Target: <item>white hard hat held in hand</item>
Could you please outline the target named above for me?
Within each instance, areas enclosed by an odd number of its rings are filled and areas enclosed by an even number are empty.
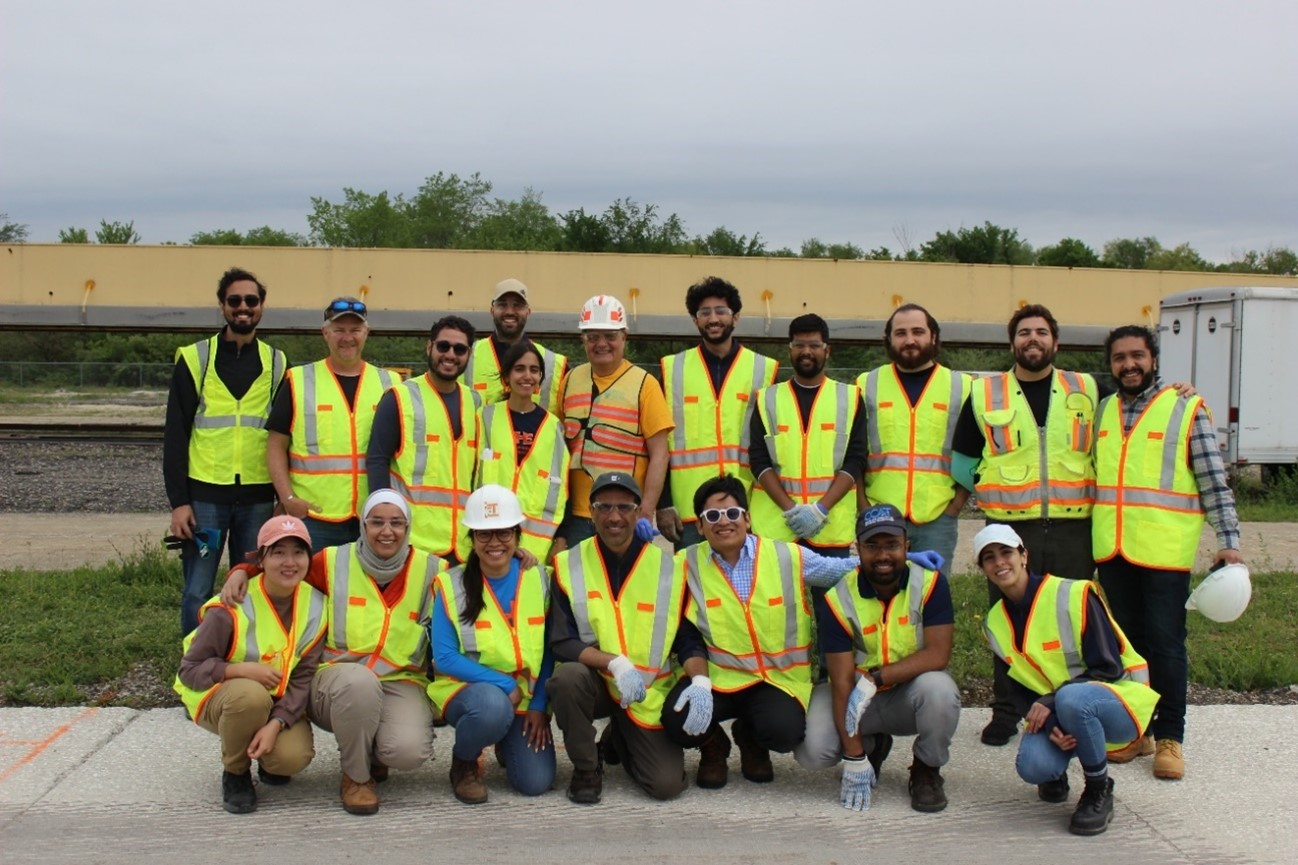
[[[1251,583],[1248,568],[1242,564],[1228,564],[1206,575],[1199,585],[1191,594],[1186,604],[1186,610],[1196,610],[1210,620],[1225,623],[1238,619],[1246,609],[1251,597]]]

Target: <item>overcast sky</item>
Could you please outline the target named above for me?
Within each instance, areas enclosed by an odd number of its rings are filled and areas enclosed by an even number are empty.
[[[1074,235],[1099,250],[1109,238],[1153,235],[1168,247],[1187,241],[1212,261],[1272,245],[1298,248],[1298,4],[1178,0],[1174,2],[705,2],[334,2],[113,3],[0,0],[0,210],[29,227],[31,241],[54,241],[62,227],[132,219],[144,242],[186,241],[195,231],[268,225],[305,233],[311,195],[341,201],[343,187],[410,194],[432,173],[482,174],[500,197],[515,198],[531,185],[556,215],[579,206],[595,212],[625,196],[679,214],[691,236],[722,226],[796,249],[804,238],[898,248],[986,220],[1015,229],[1037,248]]]

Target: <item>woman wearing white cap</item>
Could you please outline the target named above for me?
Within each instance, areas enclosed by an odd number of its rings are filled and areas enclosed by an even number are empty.
[[[311,724],[306,719],[306,706],[313,676],[320,660],[327,619],[326,599],[303,581],[311,555],[309,532],[301,521],[288,515],[272,517],[259,531],[257,543],[261,575],[252,581],[241,603],[227,607],[214,597],[199,610],[199,627],[186,637],[179,672],[173,686],[182,699],[188,714],[198,725],[220,736],[223,766],[222,787],[224,810],[235,814],[256,811],[257,800],[249,765],[256,758],[261,782],[279,786],[306,767],[314,756]]]
[[[488,792],[479,770],[479,757],[486,747],[493,744],[512,788],[528,796],[540,795],[552,787],[556,766],[545,686],[554,665],[548,645],[546,621],[549,604],[549,574],[541,567],[527,567],[515,557],[524,521],[516,495],[504,486],[489,484],[473,492],[466,505],[462,523],[470,530],[472,549],[464,564],[437,575],[437,601],[432,615],[431,638],[437,675],[427,691],[449,724],[457,728],[449,780],[456,798],[469,805],[487,802]]]

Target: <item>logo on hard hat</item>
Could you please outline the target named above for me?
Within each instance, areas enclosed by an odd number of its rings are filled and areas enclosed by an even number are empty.
[[[498,516],[498,502],[484,502],[483,513],[484,518],[490,518]]]

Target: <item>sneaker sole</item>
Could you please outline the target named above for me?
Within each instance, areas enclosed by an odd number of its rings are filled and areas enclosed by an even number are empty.
[[[344,810],[350,814],[361,816],[371,815],[377,813],[380,805],[376,803],[371,806],[343,805]]]
[[[1098,835],[1104,833],[1107,829],[1112,819],[1112,814],[1110,813],[1104,823],[1104,824],[1098,827],[1089,827],[1083,828],[1074,826],[1070,822],[1069,829],[1070,833],[1076,835],[1086,837]]]
[[[1153,775],[1156,778],[1164,780],[1182,780],[1184,776],[1184,772],[1179,772],[1163,770],[1164,771],[1154,770]]]
[[[236,814],[246,814],[255,812],[257,809],[257,802],[247,806],[235,805],[223,802],[223,810],[229,813]]]
[[[569,790],[567,793],[567,799],[575,804],[584,805],[594,805],[600,803],[600,797],[598,796],[591,798],[585,796],[575,795]]]
[[[943,803],[932,805],[922,805],[912,802],[911,806],[913,810],[923,813],[939,813],[947,808],[948,803],[944,801]]]

